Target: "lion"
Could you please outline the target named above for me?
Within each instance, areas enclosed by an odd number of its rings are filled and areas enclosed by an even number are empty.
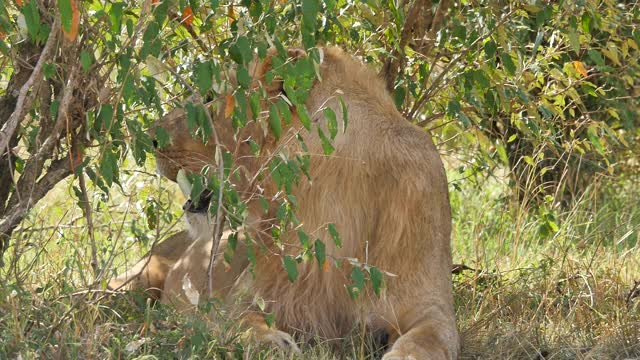
[[[201,238],[194,235],[194,228],[190,227],[188,231],[181,231],[156,244],[146,256],[125,272],[109,280],[107,288],[111,290],[144,290],[151,300],[161,300],[166,284],[182,286],[183,281],[192,281],[188,274],[196,272],[207,273],[212,241],[210,237]],[[234,252],[234,256],[229,264],[225,264],[221,261],[216,262],[214,269],[216,284],[213,295],[220,298],[225,298],[232,288],[236,280],[248,265],[246,250],[241,236]],[[221,238],[219,248],[221,252],[218,257],[222,256],[227,247],[227,241],[232,232],[226,231]],[[181,287],[179,293],[175,289],[169,288],[165,290],[184,296],[180,299],[184,307],[190,301]],[[193,285],[194,289],[207,289],[206,277],[197,277],[199,282]],[[171,299],[171,296],[165,296],[164,299]]]
[[[367,66],[335,47],[319,48],[318,78],[313,85],[305,104],[313,124],[327,132],[328,121],[323,115],[323,109],[329,107],[341,119],[346,104],[348,122],[333,140],[334,153],[324,157],[322,140],[316,131],[305,131],[294,107],[291,122],[277,139],[254,121],[235,132],[222,103],[213,122],[221,146],[235,153],[237,169],[245,175],[237,186],[240,194],[261,193],[266,199],[278,192],[277,186],[267,177],[258,184],[252,181],[266,159],[285,148],[289,153],[304,152],[310,154],[309,179],[303,178],[292,191],[298,204],[295,213],[302,229],[325,243],[327,258],[341,259],[341,266],[322,267],[310,261],[298,264],[299,278],[292,283],[283,268],[283,256],[300,254],[299,241],[294,230],[283,233],[277,245],[268,235],[275,218],[273,209],[264,210],[256,200],[247,197],[250,236],[265,248],[256,252],[253,275],[248,275],[247,262],[240,262],[232,271],[216,273],[216,292],[233,299],[234,290],[220,292],[218,286],[226,288],[248,283],[252,293],[264,300],[264,311],[275,315],[276,326],[268,327],[257,306],[243,320],[255,331],[257,339],[297,350],[295,339],[325,338],[330,339],[342,338],[359,324],[388,334],[389,349],[382,359],[452,359],[458,356],[459,340],[454,313],[451,274],[452,259],[450,246],[451,218],[447,181],[442,161],[429,133],[405,120],[396,107],[382,80]],[[195,223],[192,238],[198,238],[185,251],[182,244],[176,247],[181,257],[165,275],[161,301],[179,306],[189,306],[185,278],[201,294],[206,294],[206,272],[202,271],[213,229],[207,212],[187,208],[188,222]],[[157,167],[161,174],[175,181],[179,170],[200,172],[204,164],[215,168],[215,143],[193,138],[188,128],[185,111],[177,108],[158,122],[172,137],[170,146],[157,150]],[[347,259],[374,266],[386,272],[384,289],[379,296],[368,288],[354,301],[346,289],[353,266]],[[254,60],[250,67],[255,83],[265,82],[265,75],[270,69],[275,51],[271,51],[265,60]],[[285,96],[281,80],[275,79],[266,88],[271,98]],[[326,229],[329,223],[339,230],[342,245],[338,247]],[[261,146],[260,156],[254,156],[246,139],[251,139]],[[293,59],[308,56],[303,50],[291,49],[287,53]],[[307,149],[301,149],[291,137],[303,137]],[[199,202],[211,200],[209,196],[201,198]]]

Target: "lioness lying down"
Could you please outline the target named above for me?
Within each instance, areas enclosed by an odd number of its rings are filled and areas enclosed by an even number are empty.
[[[237,167],[245,179],[251,179],[272,154],[286,148],[290,155],[302,151],[292,138],[296,133],[303,137],[311,157],[309,172],[311,180],[302,179],[293,192],[298,204],[295,214],[305,231],[324,242],[328,259],[356,258],[394,275],[385,278],[385,286],[380,296],[367,289],[354,302],[344,286],[351,283],[351,266],[347,260],[340,266],[322,267],[311,261],[298,264],[299,277],[292,283],[283,268],[283,255],[297,256],[300,250],[296,231],[286,232],[277,246],[268,235],[275,220],[275,209],[266,211],[249,195],[259,192],[268,199],[279,191],[273,181],[239,181],[237,192],[248,196],[250,237],[265,247],[256,251],[255,277],[247,274],[246,250],[240,247],[229,269],[219,256],[215,268],[215,295],[233,299],[235,286],[247,286],[267,303],[265,311],[275,314],[276,327],[267,327],[257,308],[242,320],[253,329],[258,340],[298,349],[291,335],[299,339],[314,337],[330,339],[344,337],[355,327],[365,323],[373,330],[387,332],[390,348],[382,359],[449,359],[457,357],[459,346],[452,299],[450,238],[451,222],[447,183],[442,162],[429,134],[406,121],[397,110],[382,81],[366,66],[336,48],[322,48],[320,52],[319,76],[312,88],[306,104],[312,123],[328,132],[322,109],[329,106],[341,119],[343,106],[335,94],[339,93],[347,107],[348,126],[335,137],[333,155],[324,157],[321,139],[316,131],[306,131],[292,108],[293,119],[278,140],[254,121],[235,133],[222,104],[213,122],[221,145],[234,153]],[[207,294],[207,270],[212,230],[206,209],[210,196],[201,198],[197,208],[190,203],[185,206],[191,234],[180,233],[168,239],[135,269],[113,280],[111,286],[115,287],[139,273],[131,285],[162,289],[161,301],[186,309],[192,307],[193,288],[201,296]],[[157,151],[158,171],[175,182],[179,169],[199,173],[204,165],[214,165],[215,143],[196,140],[190,135],[184,109],[177,109],[158,122],[172,137],[170,145]],[[255,82],[264,82],[271,65],[272,52],[265,60],[254,62],[250,67]],[[341,234],[342,247],[335,245],[325,228],[332,222]],[[267,88],[271,99],[279,96],[283,88],[276,78]],[[245,140],[250,138],[261,146],[260,156],[256,158]],[[289,57],[305,57],[306,53],[300,50],[289,50]]]

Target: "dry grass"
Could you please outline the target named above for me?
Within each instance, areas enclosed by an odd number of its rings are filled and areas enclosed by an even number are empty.
[[[613,359],[640,358],[640,209],[637,205],[640,192],[636,185],[638,178],[604,182],[567,210],[556,210],[558,231],[543,238],[539,230],[544,220],[533,211],[517,209],[506,195],[506,185],[496,180],[485,181],[480,187],[467,182],[451,193],[454,216],[454,262],[464,263],[473,269],[454,275],[456,307],[464,342],[462,358],[497,359]],[[59,187],[34,211],[28,221],[15,236],[7,258],[8,265],[0,270],[0,358],[52,358],[56,359],[77,358],[243,358],[252,359],[291,358],[285,354],[244,345],[233,321],[218,323],[215,331],[208,330],[203,315],[178,316],[168,307],[150,305],[139,295],[108,297],[84,291],[95,283],[90,264],[89,238],[80,208],[75,204],[68,185]],[[99,192],[94,192],[94,216],[101,269],[122,270],[124,265],[133,263],[155,240],[180,227],[175,188],[141,173],[129,173],[125,178],[122,191],[114,189],[106,206],[97,207]],[[357,332],[337,345],[344,358],[373,358],[375,343],[363,341]],[[304,359],[333,359],[335,355],[328,346],[320,344],[305,348]],[[145,224],[158,218],[157,227],[150,231]]]

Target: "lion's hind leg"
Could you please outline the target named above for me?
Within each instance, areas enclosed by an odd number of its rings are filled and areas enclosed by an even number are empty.
[[[153,299],[160,299],[167,275],[172,267],[184,253],[192,242],[191,237],[187,231],[181,231],[171,236],[165,240],[155,245],[148,255],[144,257],[132,267],[126,271],[109,280],[107,287],[111,290],[143,290],[149,294]]]
[[[383,360],[419,360],[426,359],[441,360],[456,359],[458,354],[459,340],[454,318],[447,305],[440,306],[436,303],[428,304],[422,303],[405,311],[397,321],[397,327],[394,326],[392,340],[395,339],[389,352],[384,355]]]

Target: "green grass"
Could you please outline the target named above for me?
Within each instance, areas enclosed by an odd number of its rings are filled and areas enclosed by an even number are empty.
[[[606,179],[593,186],[581,200],[567,209],[552,209],[558,231],[549,233],[547,220],[537,211],[517,206],[508,195],[508,186],[500,179],[485,180],[480,183],[459,182],[459,189],[451,188],[454,223],[454,262],[472,267],[454,276],[456,311],[464,340],[462,358],[499,359],[599,359],[640,358],[640,289],[633,290],[635,282],[640,280],[640,216],[638,178]],[[141,295],[115,296],[87,292],[94,280],[91,265],[90,239],[82,212],[73,199],[68,184],[56,188],[33,212],[12,240],[13,245],[5,256],[6,264],[0,274],[0,358],[114,358],[234,358],[233,354],[248,359],[291,358],[272,349],[258,349],[246,344],[234,321],[223,321],[207,328],[205,314],[179,316],[169,307],[148,304]],[[154,240],[180,228],[178,192],[175,187],[141,173],[128,173],[123,179],[123,190],[114,189],[106,205],[98,206],[98,193],[92,193],[95,236],[101,269],[108,269],[104,279],[138,260]],[[346,358],[368,358],[374,345],[356,332],[333,347]],[[330,346],[320,344],[304,347],[303,359],[331,359],[337,357]]]

